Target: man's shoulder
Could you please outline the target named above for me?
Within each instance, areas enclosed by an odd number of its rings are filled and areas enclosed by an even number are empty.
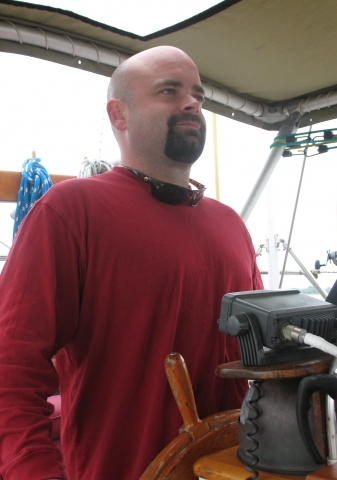
[[[110,171],[102,174],[86,178],[77,178],[69,179],[53,185],[43,197],[41,203],[49,205],[60,205],[67,204],[68,202],[85,204],[88,202],[94,202],[96,197],[100,197],[113,188],[116,183],[115,181],[115,177]]]
[[[217,214],[222,216],[226,216],[233,219],[237,219],[240,223],[242,220],[238,213],[231,207],[217,200],[207,197],[203,197],[202,202],[203,208],[209,213]]]
[[[211,224],[218,232],[223,231],[228,231],[229,226],[232,235],[236,234],[239,238],[251,241],[249,233],[244,222],[238,213],[231,207],[219,201],[206,197],[203,200],[203,212],[204,210],[203,220],[210,229]]]
[[[101,174],[84,178],[74,178],[66,180],[56,184],[52,187],[51,191],[54,191],[54,194],[61,193],[65,194],[78,191],[82,193],[86,191],[90,191],[102,188],[106,184],[110,184],[114,182],[115,176],[112,171]]]

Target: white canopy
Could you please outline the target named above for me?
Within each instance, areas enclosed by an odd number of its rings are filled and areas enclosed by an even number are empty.
[[[116,66],[129,55],[157,45],[174,45],[186,51],[198,66],[206,93],[205,108],[240,121],[270,130],[278,130],[291,112],[298,111],[302,114],[300,127],[337,117],[337,70],[334,65],[337,54],[337,1],[330,0],[227,0],[181,23],[144,37],[120,30],[74,13],[46,6],[8,0],[0,0],[0,51],[23,54],[110,76]]]

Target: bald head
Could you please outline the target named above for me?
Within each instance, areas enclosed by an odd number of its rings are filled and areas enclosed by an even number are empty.
[[[160,179],[167,179],[173,183],[188,185],[188,175],[190,167],[201,154],[205,141],[205,121],[201,110],[204,94],[197,67],[189,56],[180,49],[169,46],[162,46],[146,50],[131,57],[115,70],[109,84],[107,110],[113,131],[121,150],[121,164],[129,166]]]
[[[109,83],[107,95],[107,99],[113,98],[117,98],[129,104],[130,98],[130,93],[131,87],[127,79],[131,77],[131,74],[128,74],[130,68],[128,68],[128,60],[124,61],[119,67],[117,67],[112,76]]]
[[[195,69],[198,70],[191,58],[183,51],[175,47],[169,46],[159,46],[141,52],[132,56],[125,61],[114,71],[109,84],[107,95],[107,99],[113,98],[117,98],[125,102],[130,105],[132,97],[132,89],[133,81],[137,81],[138,76],[146,73],[150,67],[160,68],[160,64],[164,65],[168,62],[176,60],[177,61],[183,61],[194,65]]]

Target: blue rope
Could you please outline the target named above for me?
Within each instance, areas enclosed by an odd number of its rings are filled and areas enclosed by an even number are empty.
[[[23,219],[35,203],[53,184],[45,168],[40,164],[41,160],[40,158],[32,158],[27,160],[23,163],[22,170],[22,177],[18,193],[16,210],[15,214],[13,236],[13,240]]]

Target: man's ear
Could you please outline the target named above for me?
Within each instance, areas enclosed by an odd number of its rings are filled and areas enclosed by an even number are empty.
[[[115,98],[110,98],[107,103],[107,112],[111,123],[113,127],[114,127],[118,130],[122,131],[126,130],[127,126],[127,116],[128,110],[126,104],[120,100]]]

